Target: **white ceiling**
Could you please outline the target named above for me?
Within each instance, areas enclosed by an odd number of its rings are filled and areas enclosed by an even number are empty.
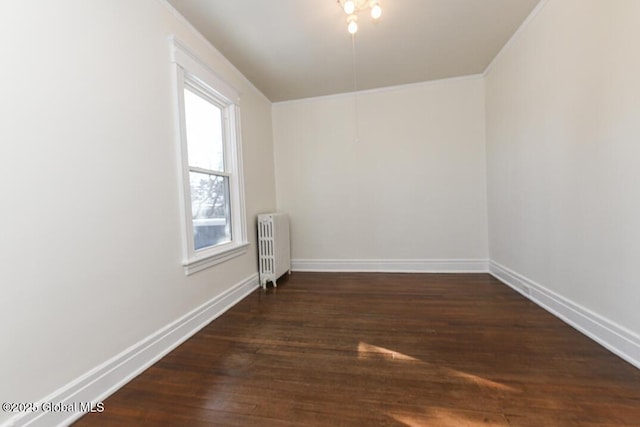
[[[273,102],[354,91],[351,36],[347,33],[344,13],[335,0],[167,0],[258,88]],[[384,13],[379,23],[373,23],[364,12],[359,17],[360,28],[355,39],[357,89],[361,90],[482,73],[540,0],[381,0]]]

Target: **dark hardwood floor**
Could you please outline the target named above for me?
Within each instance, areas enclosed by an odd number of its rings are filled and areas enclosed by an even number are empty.
[[[488,275],[295,273],[274,289],[258,290],[106,400],[104,413],[90,414],[80,419],[74,426],[336,426],[473,426],[486,424],[524,426],[640,426],[640,371],[557,319]]]

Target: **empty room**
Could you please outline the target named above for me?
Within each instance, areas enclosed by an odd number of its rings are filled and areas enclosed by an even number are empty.
[[[0,4],[0,34],[5,41],[0,86],[0,273],[1,304],[0,376],[0,427],[45,426],[640,426],[640,171],[640,0],[3,0]]]

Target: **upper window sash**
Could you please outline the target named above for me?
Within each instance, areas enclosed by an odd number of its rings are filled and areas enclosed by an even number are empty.
[[[224,175],[230,175],[234,168],[228,158],[230,152],[234,150],[230,139],[232,135],[229,131],[228,109],[234,104],[225,104],[220,100],[206,92],[205,88],[195,89],[189,76],[184,77],[184,97],[186,142],[188,155],[187,162],[190,169],[206,173],[212,173]],[[202,119],[202,114],[204,114],[217,122],[213,123],[207,120],[207,124],[213,124],[212,128],[207,125],[202,129],[202,122],[197,119]],[[202,139],[202,133],[197,132],[198,129],[214,139]],[[187,110],[196,115],[187,117]],[[196,125],[195,129],[191,129],[190,125]],[[189,98],[190,102],[186,103]]]

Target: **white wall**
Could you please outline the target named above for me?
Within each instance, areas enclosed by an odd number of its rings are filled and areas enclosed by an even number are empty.
[[[253,227],[256,213],[275,209],[275,185],[272,158],[271,104],[216,52],[179,21],[162,2],[155,0],[82,0],[28,1],[3,2],[0,8],[0,38],[6,43],[1,56],[0,103],[0,290],[0,323],[4,328],[0,344],[0,401],[26,402],[38,400],[256,272],[256,259]],[[211,269],[186,277],[181,266],[179,203],[169,50],[166,38],[171,32],[184,41],[226,80],[242,92],[242,127],[248,227],[251,246],[248,254]],[[0,411],[0,424],[11,415]]]
[[[624,331],[640,336],[640,290],[637,270],[640,257],[640,52],[640,3],[636,0],[551,0],[498,59],[486,79],[489,225],[491,259],[548,289]]]
[[[316,260],[483,259],[487,259],[484,121],[484,84],[480,77],[434,82],[374,92],[361,93],[358,97],[360,141],[356,142],[354,95],[320,98],[273,104],[273,121],[278,209],[292,215],[292,255],[294,259]]]

